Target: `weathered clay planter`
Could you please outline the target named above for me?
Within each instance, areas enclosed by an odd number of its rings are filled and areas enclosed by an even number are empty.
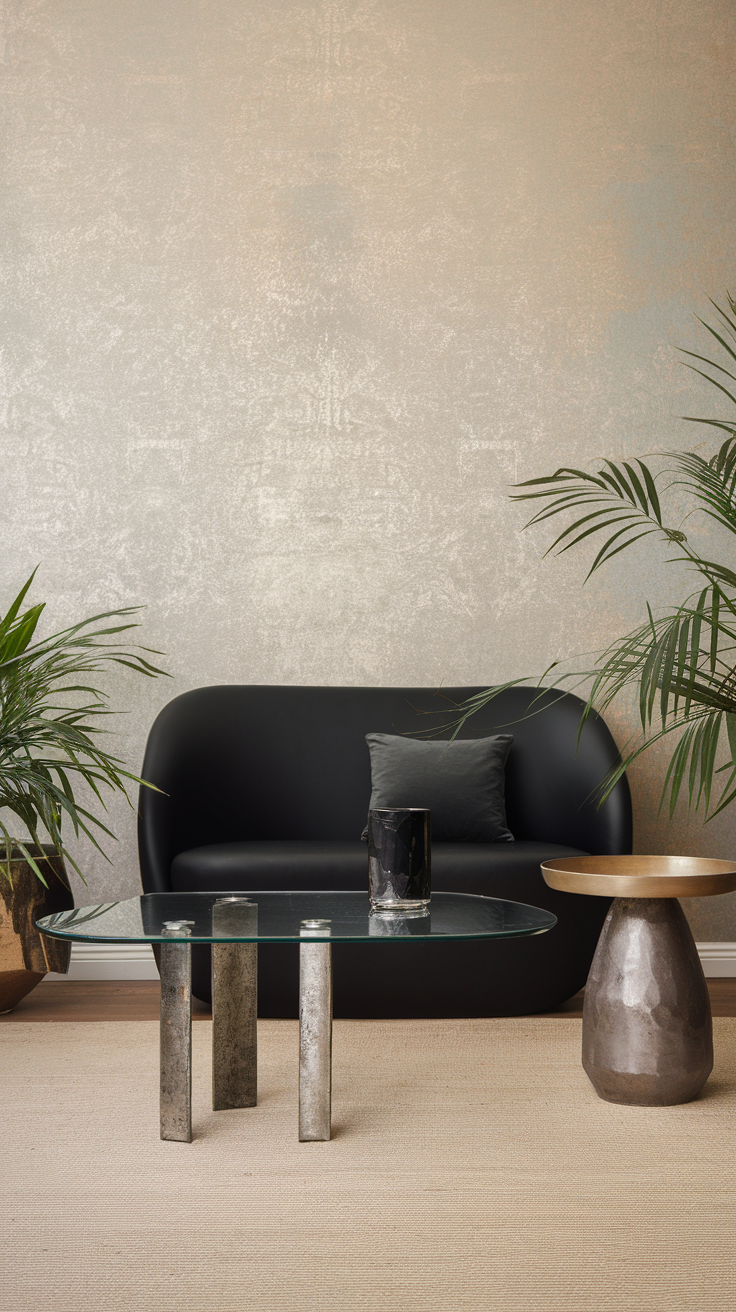
[[[41,981],[48,971],[67,973],[69,965],[71,944],[41,935],[34,924],[39,917],[72,908],[74,904],[62,858],[55,853],[53,847],[44,845],[43,850],[50,859],[40,864],[49,887],[44,887],[20,852],[14,851],[10,864],[11,878],[9,882],[4,863],[0,862],[0,1013],[8,1012]],[[38,860],[38,849],[32,848],[34,857]],[[4,849],[0,849],[0,857],[4,856]]]

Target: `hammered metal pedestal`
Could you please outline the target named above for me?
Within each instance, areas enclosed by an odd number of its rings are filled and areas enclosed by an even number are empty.
[[[332,949],[330,943],[302,943],[300,947],[299,1097],[299,1141],[329,1141],[331,1137],[331,1055],[332,1033]],[[301,934],[306,939],[313,933],[322,936],[329,931],[329,921],[309,920],[302,922]]]
[[[623,1104],[660,1106],[684,1103],[698,1097],[713,1067],[712,1023],[708,990],[690,928],[677,899],[622,898],[614,900],[603,927],[586,986],[584,999],[582,1064],[600,1098]]]
[[[255,943],[215,943],[212,949],[212,999],[213,1019],[212,1042],[212,1110],[224,1110],[257,1106],[257,985],[258,947]],[[214,905],[212,915],[213,933],[256,935],[258,928],[258,906],[247,899],[236,896],[219,898]]]
[[[160,964],[161,984],[160,1027],[160,1137],[165,1140],[192,1142],[191,1107],[192,1038],[191,1029],[191,944],[180,941],[161,944]],[[172,931],[185,936],[187,929]]]
[[[627,1105],[662,1106],[686,1103],[699,1096],[713,1066],[712,1022],[708,989],[689,925],[677,898],[681,896],[704,896],[727,892],[736,888],[736,867],[731,863],[701,858],[606,856],[578,857],[542,863],[543,876],[549,885],[562,891],[598,895],[615,895],[602,930],[584,991],[582,1064],[598,1095],[606,1101]]]

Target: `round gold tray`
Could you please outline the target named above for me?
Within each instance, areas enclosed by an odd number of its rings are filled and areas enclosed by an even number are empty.
[[[564,858],[540,863],[544,878],[549,886],[560,891],[601,896],[651,898],[703,897],[736,891],[736,863],[717,859],[677,856],[602,855]]]

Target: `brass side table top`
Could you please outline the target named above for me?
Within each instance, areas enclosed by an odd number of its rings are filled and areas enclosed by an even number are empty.
[[[702,897],[727,893],[736,890],[736,863],[717,859],[677,856],[602,855],[565,858],[542,863],[541,867],[546,884],[556,890],[581,894],[630,898],[661,898]]]

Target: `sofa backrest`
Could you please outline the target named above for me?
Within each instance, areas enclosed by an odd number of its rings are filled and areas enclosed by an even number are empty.
[[[480,688],[424,689],[228,685],[199,688],[177,697],[161,711],[150,732],[141,775],[163,791],[141,788],[139,803],[139,849],[144,890],[168,890],[171,861],[181,850],[221,842],[278,839],[358,839],[365,824],[370,791],[370,762],[364,735],[369,732],[414,733],[448,724],[456,705]],[[507,765],[506,787],[508,822],[516,838],[569,845],[597,853],[631,851],[631,808],[628,784],[624,778],[601,808],[589,797],[616,759],[616,747],[603,720],[594,714],[586,724],[579,747],[576,739],[583,703],[572,694],[548,690],[527,719],[524,715],[539,689],[515,688],[505,691],[464,725],[461,737],[479,737],[496,732],[512,732],[514,739]]]

